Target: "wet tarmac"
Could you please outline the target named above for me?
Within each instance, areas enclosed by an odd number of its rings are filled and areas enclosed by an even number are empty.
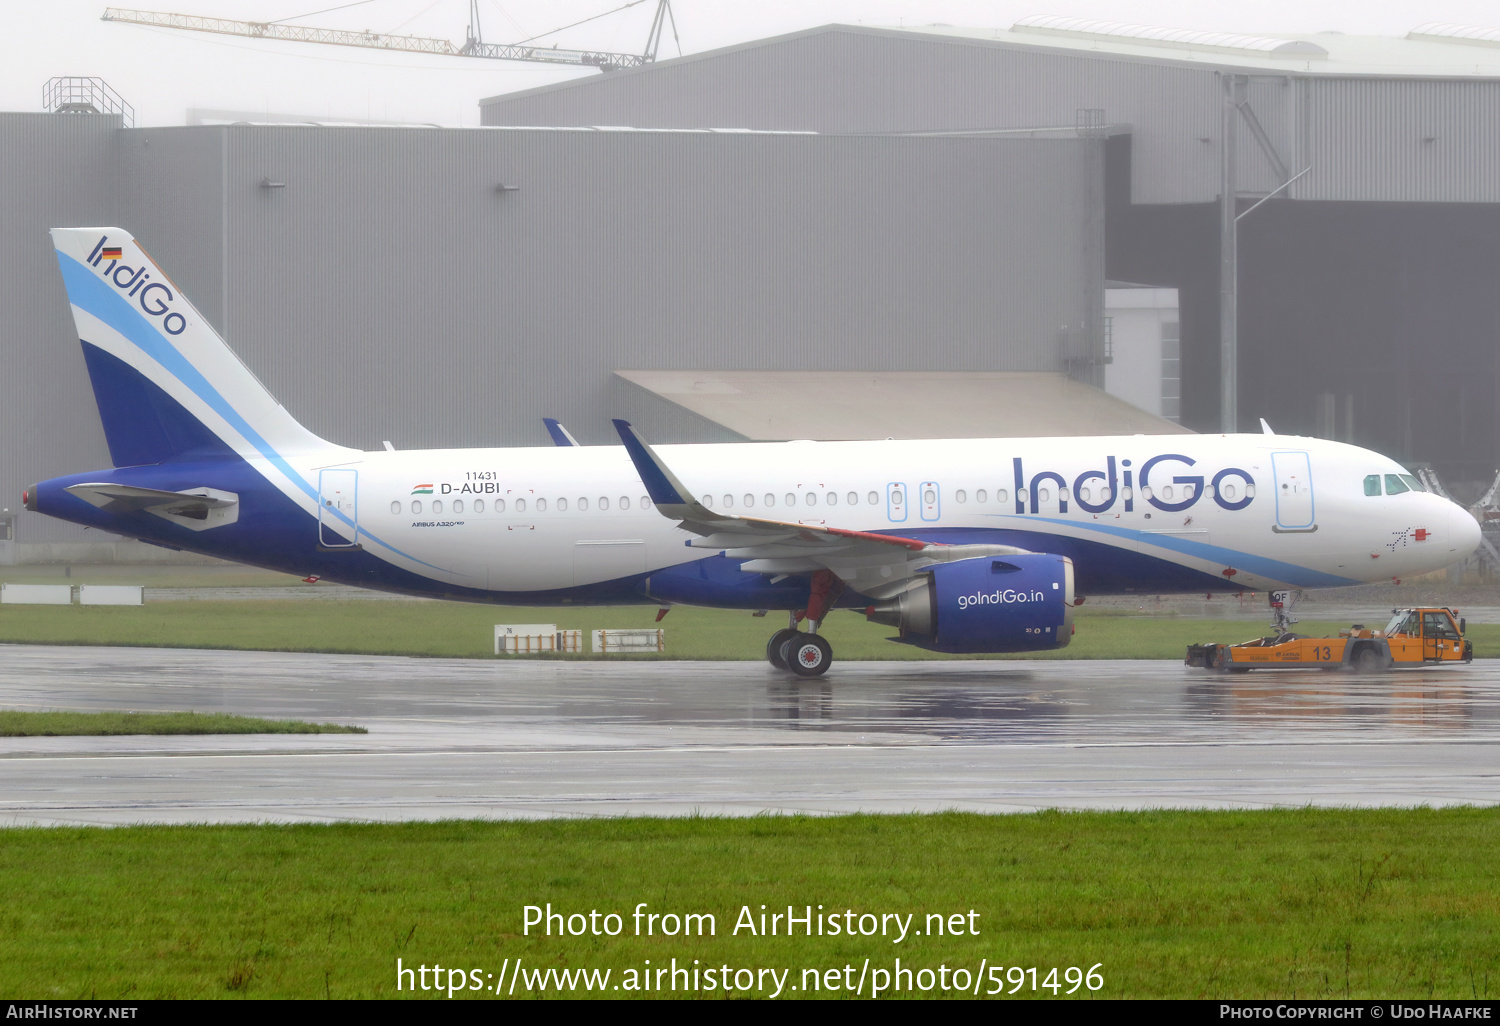
[[[376,820],[646,814],[970,810],[997,812],[1057,808],[1237,807],[1500,803],[1500,661],[1371,675],[1290,671],[1224,677],[1165,661],[840,662],[823,679],[803,681],[757,663],[502,661],[78,647],[0,646],[0,708],[223,711],[360,724],[369,734],[0,739],[0,824]]]

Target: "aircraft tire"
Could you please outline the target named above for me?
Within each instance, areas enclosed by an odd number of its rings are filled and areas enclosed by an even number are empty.
[[[832,663],[832,646],[824,639],[817,635],[800,633],[783,644],[781,652],[788,668],[798,676],[813,677],[822,675]]]
[[[789,668],[785,658],[782,653],[782,648],[786,642],[798,636],[799,632],[793,629],[783,628],[772,635],[767,644],[766,653],[767,660],[772,666],[782,670]]]

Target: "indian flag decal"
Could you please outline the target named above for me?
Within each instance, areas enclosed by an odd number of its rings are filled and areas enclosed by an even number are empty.
[[[411,493],[413,495],[427,495],[433,493],[433,484],[428,483],[424,484],[420,484],[414,487]]]

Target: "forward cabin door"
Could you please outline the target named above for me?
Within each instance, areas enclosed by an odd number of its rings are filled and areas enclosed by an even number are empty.
[[[319,472],[319,490],[318,541],[322,548],[354,548],[357,543],[357,469],[326,469]]]
[[[1276,493],[1276,509],[1277,527],[1283,531],[1314,531],[1314,501],[1309,458],[1306,451],[1272,453],[1272,459]]]

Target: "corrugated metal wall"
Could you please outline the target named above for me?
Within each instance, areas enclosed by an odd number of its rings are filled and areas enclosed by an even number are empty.
[[[724,432],[612,378],[622,368],[1057,370],[1101,286],[1102,269],[1088,263],[1102,236],[1098,140],[852,137],[782,134],[233,126],[124,130],[95,173],[103,209],[74,217],[67,203],[47,213],[28,247],[15,243],[2,277],[19,281],[18,299],[45,310],[34,329],[34,355],[16,389],[19,423],[45,412],[52,426],[28,447],[28,469],[0,468],[0,487],[15,491],[32,479],[108,463],[44,228],[53,222],[109,221],[131,230],[296,417],[331,439],[374,449],[386,438],[401,448],[547,443],[540,417],[559,416],[584,442],[611,440],[610,416],[629,415],[658,440],[724,438]],[[22,520],[21,541],[70,537],[69,530],[32,515]],[[33,143],[40,167],[56,166],[50,135]],[[2,210],[31,204],[29,188],[8,187]],[[38,409],[39,398],[67,394],[68,414]]]
[[[1136,204],[1212,202],[1219,194],[1220,87],[1217,70],[1099,53],[1058,52],[1006,43],[907,32],[835,26],[708,54],[481,101],[482,122],[487,125],[636,125],[654,127],[742,127],[843,132],[902,132],[1072,125],[1078,108],[1102,108],[1111,124],[1130,126],[1134,138],[1131,199]],[[1500,193],[1500,82],[1490,79],[1377,78],[1264,72],[1253,71],[1246,98],[1290,171],[1313,168],[1288,194],[1296,199],[1496,203]],[[1241,125],[1237,166],[1242,193],[1266,193],[1280,182],[1248,131]]]
[[[119,116],[0,113],[0,234],[0,509],[20,510],[22,489],[46,477],[108,465],[109,457],[48,233],[51,227],[95,225],[111,218],[110,185],[119,173],[117,143]],[[18,535],[23,542],[55,536],[36,514],[22,514]],[[80,535],[75,529],[65,529],[67,536]]]
[[[1301,80],[1298,84],[1303,108],[1301,138],[1312,171],[1295,186],[1296,198],[1309,199],[1474,203],[1500,201],[1500,80],[1464,80],[1334,78]]]
[[[922,33],[831,27],[709,54],[481,101],[482,122],[487,125],[630,125],[644,127],[725,127],[841,133],[953,131],[1040,126],[1073,126],[1079,108],[1103,108],[1110,123],[1134,125],[1136,173],[1133,200],[1138,203],[1201,202],[1218,194],[1219,95],[1213,70],[1107,57],[1086,57]]]

